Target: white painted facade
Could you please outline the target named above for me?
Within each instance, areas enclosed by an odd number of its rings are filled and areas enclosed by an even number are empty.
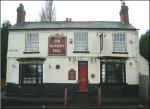
[[[139,54],[139,47],[138,32],[134,30],[112,30],[90,29],[52,29],[42,30],[38,29],[40,30],[14,30],[9,32],[8,48],[7,61],[7,74],[6,78],[7,82],[19,84],[19,62],[15,59],[21,58],[25,58],[29,57],[33,58],[37,57],[46,59],[43,64],[43,83],[76,83],[78,79],[78,61],[88,61],[88,79],[90,83],[100,83],[100,61],[97,57],[107,56],[112,57],[126,57],[127,59],[125,63],[126,69],[125,67],[126,73],[126,83],[129,84],[138,84],[139,82],[139,72],[140,72],[146,75],[149,73],[148,62],[142,58]],[[48,56],[48,37],[53,34],[62,34],[67,37],[67,49],[66,56]],[[88,49],[89,53],[73,53],[74,49],[74,32],[88,32]],[[33,33],[31,32],[40,34],[39,35],[39,52],[41,53],[33,54],[24,54],[25,48],[25,34],[28,33]],[[112,34],[115,33],[125,33],[125,34],[127,38],[127,53],[129,54],[113,54],[113,47]],[[68,80],[68,71],[72,68],[76,70],[76,80]],[[100,55],[100,39],[97,35],[98,32],[102,32],[106,35],[103,40],[103,49]],[[60,65],[60,69],[56,69],[55,67],[58,63]],[[95,78],[91,78],[91,74],[95,74]],[[73,43],[70,43],[70,40],[73,40]]]

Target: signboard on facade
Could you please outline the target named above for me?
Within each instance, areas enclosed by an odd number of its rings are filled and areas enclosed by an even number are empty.
[[[56,34],[54,35],[49,37],[48,42],[48,55],[55,55],[57,56],[62,55],[60,56],[65,55],[66,55],[66,40],[65,36],[64,36],[60,34]]]
[[[68,72],[68,80],[76,80],[76,71],[74,69],[70,69]]]

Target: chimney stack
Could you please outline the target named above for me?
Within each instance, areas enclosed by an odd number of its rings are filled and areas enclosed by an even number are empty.
[[[120,12],[120,19],[122,23],[124,23],[128,24],[129,22],[128,12],[128,8],[125,4],[125,2],[122,2],[122,4]]]
[[[21,3],[17,9],[17,24],[21,24],[25,22],[25,18],[26,12],[25,13],[24,7]]]

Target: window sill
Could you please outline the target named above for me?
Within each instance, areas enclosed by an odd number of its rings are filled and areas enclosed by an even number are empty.
[[[41,52],[39,52],[23,52],[23,54],[37,54]]]
[[[128,52],[112,52],[112,54],[128,54]]]
[[[73,51],[73,53],[91,53],[88,51]]]

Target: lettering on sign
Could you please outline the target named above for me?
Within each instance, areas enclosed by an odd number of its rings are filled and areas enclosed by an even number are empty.
[[[58,55],[56,56],[61,55],[66,55],[66,40],[65,36],[64,36],[60,34],[57,34],[50,36],[48,40],[48,55]]]

